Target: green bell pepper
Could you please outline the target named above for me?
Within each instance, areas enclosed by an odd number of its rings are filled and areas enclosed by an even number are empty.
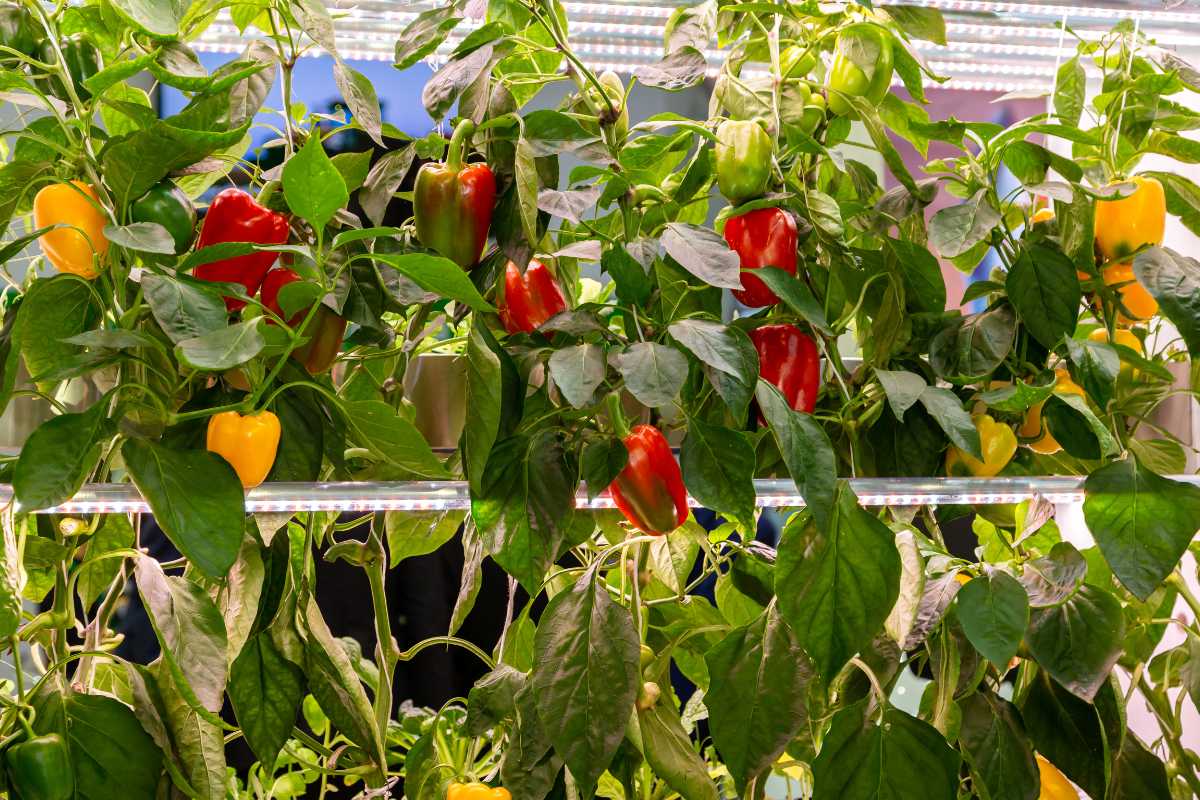
[[[0,3],[0,45],[32,57],[38,52],[39,40],[38,31],[28,11],[15,2]],[[0,61],[16,61],[15,57],[10,53],[0,51]]]
[[[718,185],[721,192],[732,204],[738,205],[765,194],[771,174],[773,145],[770,137],[757,122],[728,120],[720,124],[716,132],[715,160]]]
[[[99,72],[101,68],[101,58],[98,48],[82,36],[74,35],[62,40],[59,44],[63,60],[70,75],[76,93],[81,100],[90,99],[91,95],[82,82]],[[70,98],[58,75],[55,74],[38,80],[39,87],[46,93],[65,100]],[[44,40],[40,46],[40,60],[54,65],[58,60],[50,40]]]
[[[872,23],[857,23],[846,28],[838,36],[835,56],[829,70],[826,81],[829,110],[840,116],[853,116],[853,106],[847,97],[860,97],[873,105],[880,103],[890,87],[894,66],[893,42],[890,33]]]
[[[33,738],[11,746],[4,754],[10,786],[17,800],[70,800],[75,792],[73,769],[64,739],[57,732]]]
[[[134,202],[130,209],[131,218],[135,222],[155,223],[160,225],[170,233],[175,245],[175,254],[180,255],[190,247],[194,238],[197,216],[196,210],[191,200],[175,183],[168,179],[164,179],[154,186],[145,194]]]

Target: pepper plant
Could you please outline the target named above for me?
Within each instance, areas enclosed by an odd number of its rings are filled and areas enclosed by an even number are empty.
[[[439,129],[415,141],[382,122],[375,88],[338,55],[338,17],[315,0],[0,4],[0,67],[14,115],[0,171],[0,217],[13,231],[0,251],[11,290],[0,335],[0,404],[36,397],[53,411],[3,467],[14,496],[3,516],[0,631],[16,673],[0,694],[0,748],[13,797],[384,797],[433,798],[763,798],[781,780],[793,797],[1038,798],[1192,797],[1200,792],[1200,763],[1184,742],[1183,705],[1196,702],[1200,604],[1190,587],[1200,488],[1178,478],[1194,449],[1163,424],[1159,407],[1198,388],[1177,378],[1200,347],[1200,263],[1162,246],[1167,213],[1200,233],[1200,188],[1174,172],[1136,173],[1147,152],[1194,164],[1200,115],[1175,94],[1200,91],[1200,72],[1123,24],[1061,65],[1048,112],[1008,126],[928,116],[926,87],[942,82],[912,43],[947,41],[941,13],[925,6],[707,1],[678,8],[664,29],[664,58],[625,77],[593,70],[573,49],[567,13],[556,0],[491,0],[478,27],[443,47],[469,11],[464,0],[422,11],[396,42],[397,69],[448,51],[420,98]],[[1080,475],[1092,547],[1064,536],[1045,497],[1010,506],[864,508],[847,478]],[[267,482],[404,482],[465,481],[469,511],[246,513],[245,492]],[[402,652],[395,643],[386,590],[391,566],[450,544],[457,534],[466,564],[449,631]],[[468,414],[454,452],[437,451],[421,434],[407,379],[432,350],[458,353]],[[468,649],[485,672],[467,696],[417,710],[392,693],[398,663],[444,645]],[[332,633],[314,595],[322,559],[361,566],[371,587],[374,652]],[[84,483],[132,483],[181,557],[162,564],[147,554],[144,516],[61,513]],[[494,649],[457,635],[479,592],[485,558],[509,576],[511,605]],[[349,117],[310,113],[293,97],[296,60],[317,48],[328,54]],[[634,94],[700,87],[714,42],[722,54],[705,120],[668,113],[637,121]],[[121,659],[112,620],[132,579],[162,649],[149,666]],[[797,493],[776,548],[758,543],[755,478],[791,479]],[[222,13],[247,36],[245,51],[210,73],[189,45]],[[939,258],[971,270],[991,250],[999,266],[966,294],[980,312],[949,311]],[[186,93],[185,108],[161,120],[151,109],[144,77]],[[966,559],[948,548],[946,528],[969,514],[979,548]],[[325,140],[346,130],[364,133],[379,149],[328,156]],[[912,173],[896,146],[901,139],[923,154],[937,141],[955,152]],[[245,158],[254,127],[267,126],[278,166]],[[930,678],[916,709],[897,703],[906,670]],[[1136,733],[1127,724],[1127,703],[1146,702],[1159,730]],[[248,771],[227,767],[226,744],[243,738],[257,761]],[[529,108],[551,83],[567,87],[555,107]],[[687,496],[719,517],[701,528]],[[927,216],[939,190],[961,201]],[[853,156],[874,150],[887,176]]]

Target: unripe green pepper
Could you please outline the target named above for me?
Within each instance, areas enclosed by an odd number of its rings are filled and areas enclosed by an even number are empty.
[[[827,75],[828,101],[830,110],[837,115],[845,116],[853,114],[853,107],[846,97],[861,97],[873,105],[881,102],[890,87],[894,65],[893,43],[890,34],[878,26],[870,23],[858,23],[848,27],[840,33],[837,40],[836,53]],[[870,67],[870,74],[864,71],[864,67]]]
[[[771,173],[773,144],[766,131],[756,122],[728,120],[720,124],[716,132],[717,140],[715,148],[716,173],[720,191],[731,203],[737,205],[765,194]]]
[[[74,795],[74,775],[66,745],[61,735],[53,733],[30,739],[10,747],[4,754],[10,786],[17,800],[70,800]]]
[[[811,49],[797,45],[793,45],[786,48],[780,55],[780,67],[781,77],[785,80],[806,77],[816,65],[817,58],[815,49]]]
[[[37,53],[39,41],[38,32],[28,11],[15,2],[0,3],[0,44],[31,57]],[[10,53],[0,52],[0,60],[7,61],[16,60]]]
[[[130,210],[131,218],[134,222],[156,223],[166,229],[174,241],[176,255],[182,254],[190,247],[194,238],[197,215],[196,210],[191,200],[175,183],[168,179],[164,179],[154,186],[144,195],[133,203]]]
[[[826,116],[827,110],[825,98],[819,93],[810,94],[809,100],[804,109],[799,126],[805,133],[811,136]]]
[[[101,58],[98,48],[81,36],[75,35],[64,39],[58,44],[64,63],[71,77],[75,92],[82,101],[88,99],[92,96],[83,85],[84,81],[98,73],[101,68]],[[57,73],[37,82],[43,91],[64,100],[70,98]],[[40,60],[49,64],[58,63],[51,40],[44,40],[40,46]]]

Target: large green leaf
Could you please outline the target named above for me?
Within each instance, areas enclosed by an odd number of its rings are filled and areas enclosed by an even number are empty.
[[[1007,573],[999,570],[991,570],[985,575],[971,579],[957,594],[958,617],[970,643],[1002,673],[1006,672],[1011,659],[1015,656],[1029,620],[1029,603],[1025,590],[1017,580]]]
[[[893,532],[874,516],[861,508],[847,482],[838,484],[829,524],[824,531],[814,524],[789,524],[781,538],[774,583],[781,613],[788,620],[824,682],[830,683],[851,657],[867,647],[879,631],[898,597],[901,566]]]
[[[551,377],[568,403],[577,408],[581,408],[590,405],[593,401],[596,390],[605,379],[607,374],[607,364],[604,348],[598,344],[584,343],[578,345],[565,347],[555,350],[548,360],[548,366]]]
[[[975,780],[976,786],[984,800],[1037,800],[1040,792],[1039,770],[1019,713],[1015,706],[994,694],[979,692],[959,701],[962,717],[959,739]]]
[[[1080,306],[1081,292],[1075,264],[1066,256],[1054,249],[1040,245],[1033,245],[1022,250],[1007,276],[1005,287],[1009,298],[1025,326],[1037,341],[1047,348],[1053,348],[1066,336],[1070,336],[1074,331]]]
[[[806,699],[813,672],[799,640],[775,608],[769,608],[751,622],[730,632],[706,654],[705,660],[710,678],[710,686],[705,698],[714,743],[738,786],[745,787],[748,782],[770,768],[790,741],[802,730],[808,719]]]
[[[202,450],[178,451],[146,440],[128,439],[122,447],[122,455],[133,482],[146,499],[159,526],[191,564],[211,578],[223,577],[235,561],[242,542],[245,515],[243,487],[233,468],[221,456]]]
[[[1121,743],[1121,748],[1114,761],[1108,796],[1108,800],[1170,800],[1173,796],[1170,789],[1166,768],[1162,761],[1141,742],[1131,729],[1125,733]]]
[[[680,452],[680,463],[685,484],[689,492],[705,507],[719,513],[728,514],[749,525],[753,521],[756,495],[753,480],[755,465],[754,447],[743,433],[722,426],[712,425],[697,418],[691,418]]]
[[[768,424],[799,493],[805,501],[819,525],[825,526],[833,512],[837,465],[832,445],[820,424],[810,415],[793,410],[776,387],[763,380],[758,380],[755,394],[761,411]]]
[[[25,294],[15,325],[14,334],[27,370],[35,379],[54,370],[81,352],[82,347],[62,341],[90,329],[96,316],[92,288],[87,282],[71,275],[61,275],[52,278],[36,280]]]
[[[148,305],[156,321],[171,340],[176,343],[192,339],[224,329],[228,324],[228,311],[219,292],[200,282],[184,278],[163,276],[146,272],[142,277],[141,285]]]
[[[1084,700],[1091,702],[1108,677],[1121,652],[1125,629],[1125,622],[1120,602],[1107,591],[1085,584],[1073,596],[1058,606],[1036,609],[1031,614],[1025,641],[1036,662],[1064,687]]]
[[[58,506],[73,496],[96,467],[102,454],[102,444],[111,427],[107,415],[108,401],[102,400],[83,413],[62,414],[46,421],[31,434],[23,446],[13,474],[13,490],[24,511]]]
[[[1045,671],[1040,671],[1021,704],[1021,714],[1035,749],[1092,797],[1104,797],[1112,756],[1109,751],[1116,743],[1109,741],[1100,713],[1101,704],[1093,705],[1080,699],[1055,682]]]
[[[1108,464],[1092,473],[1085,482],[1084,519],[1117,579],[1136,596],[1144,601],[1174,569],[1200,526],[1200,488],[1159,476],[1129,458]]]
[[[943,208],[933,216],[929,224],[929,242],[943,258],[954,258],[967,252],[986,237],[1001,220],[1000,215],[988,200],[986,191],[981,190],[963,204]]]
[[[688,365],[687,358],[674,347],[652,342],[637,342],[613,358],[614,364],[624,379],[626,387],[638,401],[651,408],[666,406],[674,402],[687,377]]]
[[[319,135],[313,135],[294,155],[285,162],[282,173],[282,185],[285,198],[291,211],[319,229],[324,227],[348,201],[349,196],[345,182],[324,149]]]
[[[1183,338],[1193,358],[1200,357],[1200,262],[1167,248],[1152,247],[1136,256],[1134,260],[1134,270],[1137,281],[1143,285],[1158,302],[1160,313],[1174,324]]]
[[[530,678],[537,697],[537,713],[558,754],[562,757],[584,797],[591,797],[597,781],[612,760],[624,735],[640,684],[638,636],[628,609],[612,601],[604,583],[590,569],[569,589],[551,599],[539,623],[535,643],[535,665]]]
[[[462,440],[463,460],[466,474],[474,494],[482,490],[486,467],[494,445],[510,434],[521,416],[525,387],[510,356],[499,345],[485,325],[474,325],[467,339],[466,354],[467,375],[466,394],[467,406],[472,412],[467,415]]]
[[[261,318],[254,318],[178,342],[174,351],[180,362],[194,369],[204,371],[224,371],[244,363],[258,355],[266,345],[266,341],[260,329]]]
[[[406,417],[397,413],[389,404],[379,400],[361,400],[343,403],[343,408],[347,422],[360,445],[370,450],[377,458],[420,476],[431,478],[445,478],[448,473],[416,426]]]
[[[143,32],[152,36],[171,37],[178,35],[180,24],[191,5],[188,0],[112,0],[112,7]]]
[[[960,757],[934,727],[889,705],[884,712],[881,724],[876,724],[865,712],[863,703],[842,708],[835,714],[831,727],[812,766],[814,782],[813,800],[874,800],[893,799],[952,800],[958,796]]]
[[[260,632],[249,639],[231,667],[228,691],[235,714],[244,736],[256,758],[266,766],[273,765],[284,744],[290,736],[303,700],[305,679],[301,669],[281,655],[267,632]]]

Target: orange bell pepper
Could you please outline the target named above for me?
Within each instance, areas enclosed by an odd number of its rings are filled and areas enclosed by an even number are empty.
[[[1040,777],[1040,787],[1039,800],[1078,800],[1079,794],[1061,772],[1040,754],[1035,754]]]
[[[269,411],[262,411],[255,414],[244,416],[234,410],[217,414],[210,418],[207,430],[207,449],[221,456],[233,466],[244,488],[254,488],[263,482],[272,468],[276,457],[282,429],[277,416]]]
[[[1045,401],[1041,401],[1027,410],[1022,424],[1019,430],[1019,435],[1026,439],[1038,438],[1028,445],[1034,452],[1046,455],[1058,452],[1062,449],[1060,445],[1044,426],[1042,413]],[[1072,380],[1068,371],[1061,368],[1056,370],[1055,394],[1073,394],[1085,397],[1085,391]]]
[[[90,281],[100,274],[102,262],[110,245],[102,230],[108,221],[100,205],[98,196],[93,186],[80,181],[47,185],[36,194],[33,206],[34,224],[38,228],[60,225],[39,237],[39,242],[46,257],[59,272],[78,275]]]
[[[1149,177],[1136,176],[1128,180],[1137,187],[1133,193],[1123,198],[1112,200],[1097,200],[1095,207],[1094,225],[1096,246],[1107,261],[1124,259],[1144,245],[1161,245],[1164,236],[1166,207],[1164,190],[1159,180]]]
[[[1121,307],[1118,311],[1118,324],[1128,325],[1150,318],[1158,312],[1158,304],[1154,297],[1137,280],[1130,262],[1106,266],[1103,271],[1103,277],[1106,284],[1115,288],[1119,296]]]
[[[455,782],[450,784],[446,796],[446,800],[511,800],[511,793],[506,789],[498,787],[494,788],[482,783],[476,782],[464,784]]]

